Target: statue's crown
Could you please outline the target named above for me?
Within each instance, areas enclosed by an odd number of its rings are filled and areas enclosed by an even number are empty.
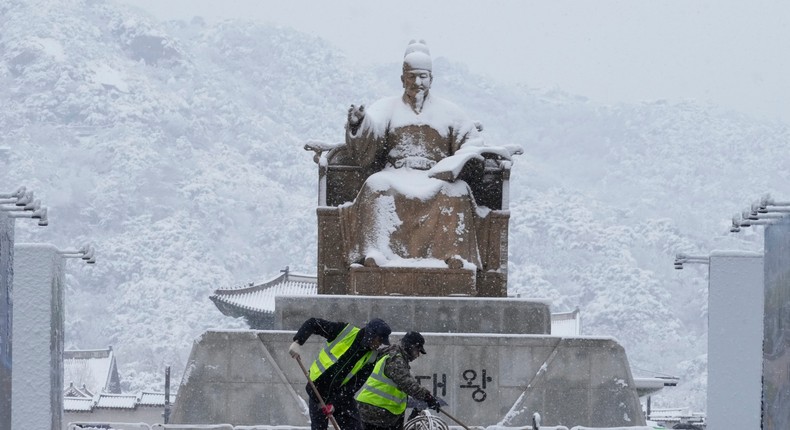
[[[404,62],[403,66],[404,70],[412,70],[416,69],[423,70],[432,71],[432,62],[429,49],[426,44],[425,40],[411,40],[405,51],[404,58]]]

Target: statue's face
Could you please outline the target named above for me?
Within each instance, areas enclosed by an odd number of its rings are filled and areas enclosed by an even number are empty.
[[[432,81],[432,76],[431,71],[415,69],[413,70],[408,70],[403,72],[401,78],[405,92],[409,96],[414,98],[427,92],[430,88]]]

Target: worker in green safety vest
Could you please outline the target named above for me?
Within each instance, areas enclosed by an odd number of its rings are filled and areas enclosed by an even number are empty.
[[[343,322],[335,322],[317,318],[309,318],[298,330],[289,349],[289,353],[294,357],[301,356],[301,347],[312,334],[323,336],[327,341],[310,367],[308,377],[321,396],[326,406],[322,409],[318,399],[308,383],[306,387],[312,430],[326,430],[328,425],[328,415],[332,414],[342,430],[361,430],[361,423],[354,395],[365,382],[372,371],[378,358],[377,349],[382,345],[389,345],[390,327],[383,320],[376,318],[372,319],[362,328]]]
[[[425,339],[421,334],[415,331],[410,331],[403,336],[398,345],[391,346],[383,350],[371,374],[356,397],[364,430],[399,430],[403,428],[408,396],[424,401],[432,408],[438,411],[440,406],[439,402],[428,389],[422,387],[416,379],[411,376],[409,363],[417,358],[422,354],[426,354],[424,347]]]

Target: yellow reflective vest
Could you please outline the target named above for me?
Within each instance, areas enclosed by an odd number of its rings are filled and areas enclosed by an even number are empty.
[[[387,354],[377,362],[372,373],[355,399],[360,402],[383,408],[396,415],[404,414],[407,407],[407,394],[400,390],[394,382],[384,374],[384,369],[387,361],[391,356]]]
[[[349,348],[355,340],[360,329],[348,323],[345,328],[330,342],[320,351],[318,357],[312,364],[309,371],[310,380],[315,381],[330,367],[335,364],[338,360]],[[368,361],[373,353],[373,351],[369,351],[358,361],[344,379],[341,385],[347,383]]]

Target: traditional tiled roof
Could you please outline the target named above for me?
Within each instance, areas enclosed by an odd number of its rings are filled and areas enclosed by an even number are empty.
[[[210,298],[224,315],[235,317],[247,317],[253,314],[274,314],[274,296],[279,295],[317,295],[317,278],[314,276],[290,273],[286,268],[283,274],[263,283],[228,289],[217,289]]]
[[[94,404],[94,398],[76,397],[64,397],[63,402],[64,407],[64,411],[69,412],[81,412],[92,411]]]
[[[120,380],[117,371],[115,356],[111,346],[106,349],[88,350],[66,350],[63,355],[64,365],[64,385],[68,384],[83,387],[79,390],[91,397],[94,393],[106,392],[111,393],[120,393]]]
[[[64,391],[64,397],[74,397],[91,398],[95,396],[84,384],[79,388],[75,386],[72,381]]]
[[[64,397],[64,411],[71,412],[90,412],[96,409],[135,409],[142,406],[149,407],[164,407],[165,393],[149,392],[142,392],[137,394],[110,394],[104,393],[90,397],[80,397],[68,396]],[[170,393],[170,405],[174,404],[176,396]]]
[[[706,413],[694,412],[689,407],[682,407],[680,408],[655,408],[651,409],[649,419],[662,423],[668,424],[677,423],[704,423],[706,419]]]
[[[165,402],[165,393],[146,392],[142,392],[139,399],[138,406],[164,406]],[[169,399],[170,404],[175,404],[175,395],[171,393]]]
[[[94,393],[90,390],[88,388],[85,384],[81,384],[83,385],[78,389],[83,393],[84,393],[86,397],[93,397],[94,395]]]
[[[100,394],[96,399],[95,408],[120,409],[135,409],[137,405],[138,399],[137,395],[119,394]]]

